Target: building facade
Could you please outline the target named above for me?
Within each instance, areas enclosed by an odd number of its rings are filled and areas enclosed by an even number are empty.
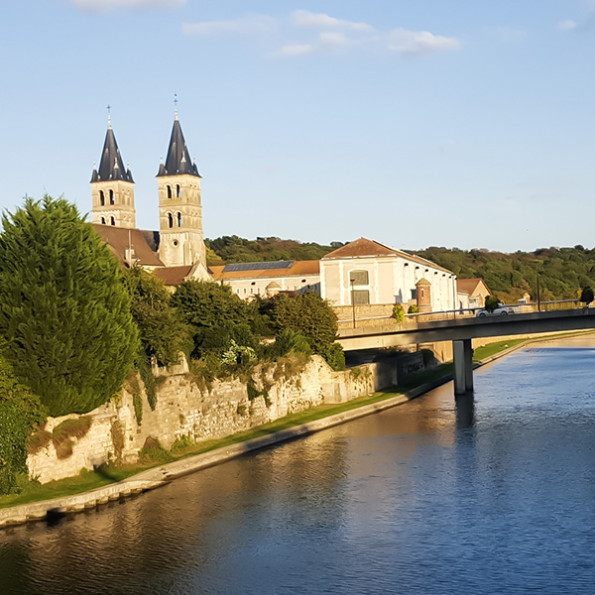
[[[422,258],[388,247],[369,239],[361,238],[325,255],[320,262],[320,283],[322,297],[337,306],[353,305],[394,304],[399,303],[405,306],[416,306],[420,312],[452,310],[456,305],[456,276],[450,271]]]

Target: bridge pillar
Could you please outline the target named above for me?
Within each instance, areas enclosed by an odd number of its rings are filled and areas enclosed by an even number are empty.
[[[465,339],[461,340],[453,340],[453,347],[454,377],[454,389],[455,395],[459,395],[473,391],[473,361],[472,363],[473,352],[471,339]]]

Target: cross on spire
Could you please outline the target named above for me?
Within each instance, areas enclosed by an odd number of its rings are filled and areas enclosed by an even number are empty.
[[[108,114],[108,127],[111,128],[111,106],[109,103],[106,107]]]
[[[178,120],[178,98],[177,93],[174,93],[174,116],[175,120]]]

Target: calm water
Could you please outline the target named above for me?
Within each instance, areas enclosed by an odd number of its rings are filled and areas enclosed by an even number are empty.
[[[593,593],[595,581],[595,348],[549,348],[522,351],[476,373],[476,398],[454,402],[450,385],[402,407],[177,480],[168,486],[132,500],[68,518],[55,527],[37,524],[0,532],[0,593],[217,593],[228,594],[341,593],[467,593]]]

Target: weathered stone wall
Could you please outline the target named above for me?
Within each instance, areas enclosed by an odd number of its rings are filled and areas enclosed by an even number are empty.
[[[250,429],[292,413],[299,412],[324,403],[339,403],[368,394],[396,382],[396,366],[389,361],[363,365],[354,370],[335,372],[317,355],[308,362],[300,365],[294,360],[286,360],[273,365],[258,367],[253,377],[254,388],[263,393],[250,400],[246,384],[238,380],[216,381],[210,386],[201,386],[188,371],[186,363],[169,370],[157,369],[157,400],[155,409],[151,410],[145,394],[142,390],[142,422],[138,424],[135,416],[133,394],[124,388],[119,397],[91,412],[92,422],[89,432],[74,444],[72,456],[59,460],[52,442],[37,453],[28,457],[29,474],[43,483],[76,475],[84,468],[89,469],[111,460],[135,462],[148,437],[157,438],[164,448],[169,449],[177,439],[186,436],[195,441],[220,438]],[[75,417],[71,415],[47,420],[46,430],[50,431],[65,419]]]

